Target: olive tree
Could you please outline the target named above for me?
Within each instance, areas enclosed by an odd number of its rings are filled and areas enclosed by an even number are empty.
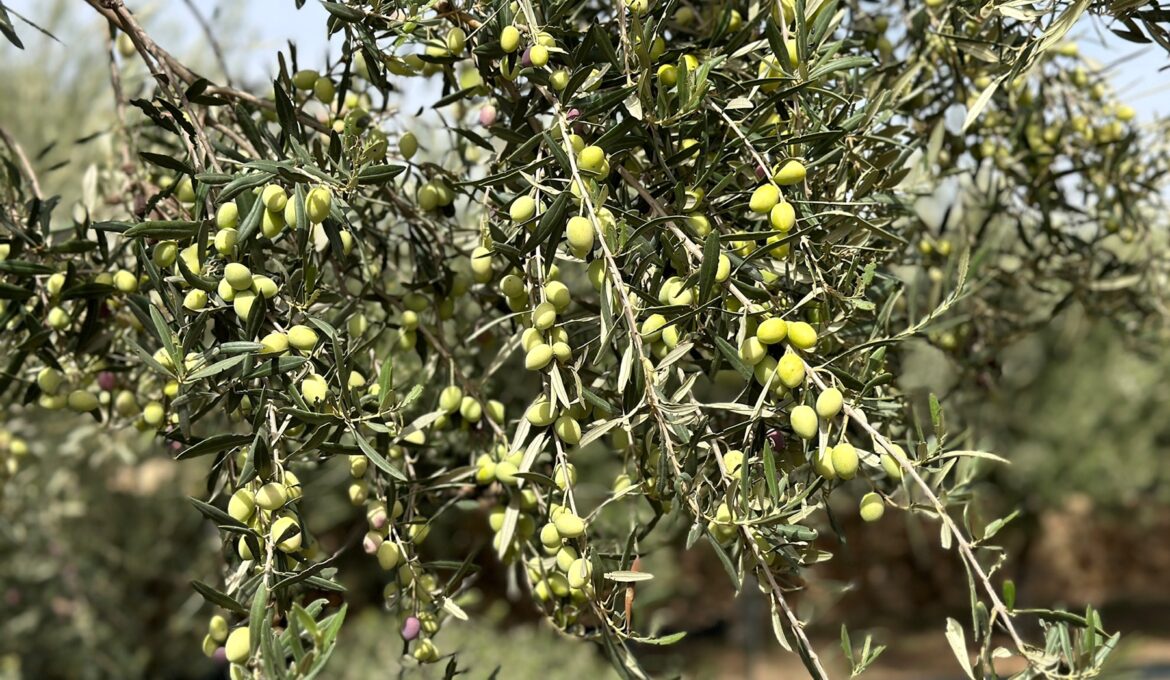
[[[1079,298],[1137,332],[1155,323],[1156,261],[1138,245],[1154,235],[1166,160],[1157,138],[1064,37],[1088,3],[1025,9],[946,0],[900,6],[842,0],[757,3],[537,0],[459,5],[449,2],[322,2],[341,49],[328,63],[302,63],[294,49],[277,54],[271,90],[212,83],[156,43],[121,0],[86,0],[107,25],[121,162],[97,171],[101,208],[62,216],[17,142],[6,135],[0,309],[4,407],[74,411],[107,427],[155,431],[169,456],[208,461],[207,496],[191,500],[223,536],[219,579],[194,585],[214,610],[203,647],[230,660],[233,677],[315,677],[330,658],[347,609],[320,595],[338,589],[336,557],[360,549],[385,572],[385,605],[400,616],[404,652],[421,664],[459,661],[431,639],[443,625],[472,625],[462,597],[488,559],[508,566],[552,627],[597,642],[625,676],[644,677],[634,649],[678,642],[686,631],[661,636],[634,616],[642,557],[652,551],[713,550],[734,589],[758,588],[771,606],[774,636],[818,678],[828,674],[791,601],[812,566],[834,558],[824,538],[840,531],[828,501],[845,497],[875,532],[892,513],[914,512],[937,524],[941,543],[967,571],[971,619],[945,621],[945,633],[968,676],[995,677],[998,658],[1021,656],[1026,676],[1094,674],[1116,642],[1091,608],[1084,616],[1019,605],[993,536],[1010,518],[984,522],[968,511],[979,476],[1002,457],[970,448],[968,431],[947,429],[943,401],[932,396],[922,419],[897,386],[903,341],[927,337],[976,373],[983,352]],[[350,482],[333,490],[365,514],[365,534],[329,547],[313,536],[313,483],[340,465]],[[453,516],[487,514],[485,543],[456,561],[428,559],[427,536]],[[416,78],[438,84],[427,135],[398,110],[418,109]],[[153,79],[146,97],[127,96],[119,74],[128,60],[142,61]],[[881,651],[843,633],[843,653],[858,673]],[[614,464],[580,469],[573,463],[583,449],[601,450]],[[0,28],[18,44],[12,21],[0,6]],[[11,436],[5,440],[10,475],[19,469]]]

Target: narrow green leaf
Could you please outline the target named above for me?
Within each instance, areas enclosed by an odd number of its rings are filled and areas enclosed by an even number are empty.
[[[238,446],[242,446],[252,441],[253,435],[249,434],[222,433],[208,437],[185,449],[176,456],[176,460],[184,460],[220,452]]]

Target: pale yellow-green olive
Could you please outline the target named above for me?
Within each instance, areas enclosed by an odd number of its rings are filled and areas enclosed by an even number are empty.
[[[815,347],[817,340],[817,334],[814,328],[809,324],[799,320],[788,325],[788,343],[799,350],[810,350]]]
[[[101,403],[96,395],[81,389],[70,392],[67,398],[67,404],[70,409],[79,412],[88,412],[98,409]]]
[[[240,291],[249,290],[252,285],[252,273],[248,267],[240,263],[233,262],[227,264],[224,269],[223,279],[236,291]]]
[[[821,393],[818,397],[816,403],[816,410],[818,415],[822,418],[829,419],[833,418],[841,411],[843,404],[843,396],[839,389],[831,387]]]
[[[831,458],[834,469],[839,477],[844,480],[848,480],[855,477],[859,467],[859,457],[856,450],[851,444],[843,440],[831,449]]]
[[[793,159],[785,162],[776,169],[772,179],[777,184],[784,186],[799,184],[805,180],[806,174],[806,168],[800,161]]]
[[[580,517],[570,511],[566,511],[559,514],[554,520],[554,524],[559,535],[566,539],[572,539],[582,536],[585,532],[585,523]]]
[[[319,337],[316,331],[307,326],[298,324],[291,327],[287,330],[288,342],[290,346],[301,351],[310,351],[315,348],[319,341]]]
[[[474,280],[478,283],[487,283],[491,280],[493,275],[492,262],[492,253],[487,247],[479,246],[472,251],[470,261],[470,266]]]
[[[764,321],[757,327],[756,336],[763,345],[771,345],[776,344],[784,340],[788,333],[788,325],[783,319],[777,318],[772,318]]]
[[[750,198],[749,205],[749,209],[753,212],[759,214],[765,214],[770,212],[780,199],[779,190],[775,185],[769,183],[761,185],[754,190]]]
[[[302,546],[302,533],[295,519],[287,516],[278,518],[273,522],[270,533],[271,540],[275,542],[278,549],[286,553],[296,552]]]
[[[288,493],[287,489],[283,484],[276,482],[270,482],[260,487],[255,496],[256,505],[270,512],[283,506],[288,500]]]
[[[803,404],[794,407],[790,415],[790,423],[795,433],[800,437],[807,440],[813,439],[816,436],[818,427],[818,419],[816,413],[813,408]]]
[[[860,501],[859,510],[860,517],[866,522],[874,522],[880,519],[884,513],[885,507],[884,501],[878,493],[870,492],[864,495]]]
[[[233,518],[241,522],[247,522],[252,516],[255,510],[256,502],[254,494],[246,489],[239,489],[230,497],[228,505],[228,514]]]
[[[507,53],[515,52],[518,48],[521,36],[519,31],[514,25],[508,25],[501,30],[500,37],[500,46],[503,51]]]
[[[214,615],[209,619],[208,630],[208,636],[216,642],[220,643],[225,642],[229,634],[229,627],[225,618],[220,615]]]
[[[777,362],[777,376],[782,384],[786,387],[791,388],[797,387],[803,383],[805,378],[805,368],[803,360],[797,355],[793,353],[787,353]]]
[[[216,222],[218,229],[236,229],[239,222],[239,214],[238,207],[234,201],[230,201],[221,205],[218,209],[216,215]]]
[[[249,629],[246,625],[237,628],[230,633],[226,639],[225,648],[226,657],[228,661],[234,664],[241,664],[247,661],[251,653],[251,643]]]

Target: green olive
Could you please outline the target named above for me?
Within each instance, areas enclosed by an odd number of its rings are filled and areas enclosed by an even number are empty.
[[[216,216],[216,222],[218,229],[236,229],[239,222],[239,213],[237,205],[233,200],[223,204],[217,209]]]
[[[769,183],[761,185],[754,190],[749,201],[749,209],[753,212],[759,214],[765,214],[770,212],[780,199],[779,190],[775,185]]]
[[[803,404],[794,407],[790,415],[790,423],[795,433],[800,437],[807,440],[813,439],[816,436],[818,428],[818,419],[816,413],[813,408]]]
[[[519,31],[514,25],[508,25],[501,30],[500,37],[500,45],[502,50],[506,53],[511,53],[518,49],[521,35]]]
[[[849,480],[855,477],[859,466],[859,458],[856,450],[851,444],[843,440],[831,449],[831,458],[833,467],[839,477],[844,480]]]
[[[288,500],[288,494],[287,489],[283,484],[276,482],[269,482],[261,487],[255,495],[255,503],[261,508],[270,512],[281,508]]]
[[[288,196],[284,188],[274,184],[270,184],[265,186],[261,193],[261,201],[269,212],[274,213],[283,213],[288,202]]]
[[[898,459],[890,451],[882,451],[880,458],[881,466],[886,473],[891,479],[900,480],[903,478],[903,469]],[[902,447],[896,444],[890,444],[900,458],[905,459],[906,455]]]
[[[567,572],[567,579],[571,588],[582,588],[590,581],[592,574],[592,565],[586,558],[578,558],[571,563]]]
[[[832,419],[841,411],[843,404],[843,396],[839,389],[831,387],[821,393],[816,400],[816,412],[821,418],[828,419]]]
[[[600,171],[607,160],[604,150],[600,147],[591,145],[583,148],[577,155],[577,163],[580,170],[596,173]]]
[[[782,384],[789,388],[794,388],[800,386],[805,381],[805,368],[803,360],[797,355],[793,353],[787,353],[777,362],[777,376]]]
[[[554,523],[547,523],[540,529],[539,538],[543,546],[547,548],[559,548],[562,543],[562,539]]]
[[[543,369],[552,361],[554,354],[552,347],[542,342],[534,345],[526,354],[525,359],[525,368],[532,371],[538,371]]]
[[[556,323],[557,317],[557,310],[555,305],[550,302],[543,302],[536,306],[531,315],[531,320],[534,328],[541,330],[546,330],[552,327]]]
[[[317,80],[320,76],[318,72],[314,70],[306,69],[295,72],[291,79],[294,87],[299,90],[305,91],[309,91],[313,90]]]
[[[36,380],[38,386],[43,392],[51,395],[57,393],[61,386],[64,380],[63,374],[57,369],[50,367],[44,367],[38,372]]]
[[[228,514],[233,518],[240,522],[246,522],[251,518],[254,513],[256,504],[255,497],[251,492],[246,489],[238,489],[231,497],[228,504]]]
[[[295,519],[291,517],[284,516],[277,519],[273,522],[270,533],[271,540],[275,542],[278,549],[286,553],[296,552],[302,546],[302,533]]]
[[[491,280],[493,275],[492,262],[492,253],[487,247],[479,246],[474,249],[471,254],[470,266],[474,280],[478,283],[487,283]]]
[[[788,329],[788,343],[799,350],[810,350],[815,347],[817,340],[817,333],[810,324],[802,321],[790,323]]]
[[[241,664],[249,659],[251,652],[251,643],[249,629],[246,625],[232,631],[228,636],[225,645],[226,658],[230,662],[236,664]]]
[[[885,508],[885,504],[880,495],[874,492],[869,492],[864,495],[860,501],[859,510],[860,517],[866,522],[874,522],[878,520],[883,516]]]
[[[225,265],[223,278],[236,292],[248,290],[252,287],[252,274],[249,268],[242,264],[233,262]]]
[[[184,296],[183,303],[183,307],[191,311],[199,311],[205,308],[208,301],[208,297],[205,291],[198,289],[192,289]]]
[[[772,207],[769,214],[769,222],[772,228],[785,234],[789,232],[795,224],[796,217],[794,208],[791,203],[782,200]]]
[[[740,346],[739,352],[739,356],[744,363],[750,367],[753,367],[760,363],[767,355],[767,349],[760,339],[757,334],[746,338]]]
[[[548,301],[553,304],[557,313],[563,312],[568,308],[571,303],[571,294],[567,286],[563,283],[559,281],[551,281],[544,286],[545,297]]]
[[[227,640],[229,633],[229,628],[228,623],[224,617],[220,615],[214,615],[209,619],[208,630],[208,636],[216,642],[221,643]]]
[[[526,222],[534,217],[536,210],[536,204],[533,198],[527,195],[518,197],[514,200],[509,209],[509,215],[513,222],[520,223]]]
[[[309,191],[305,199],[305,207],[306,213],[310,221],[315,224],[323,222],[329,215],[332,205],[332,192],[326,187],[317,187]]]
[[[463,396],[459,409],[460,414],[464,421],[471,423],[476,423],[480,421],[482,417],[482,407],[480,403],[470,396]]]
[[[572,539],[582,536],[585,532],[585,523],[580,517],[573,513],[566,510],[555,517],[553,522],[559,535],[566,539]]]
[[[443,389],[440,394],[439,401],[439,408],[448,413],[453,413],[459,409],[463,396],[462,390],[457,386],[452,385]]]
[[[577,444],[581,438],[581,426],[577,420],[567,415],[563,415],[556,419],[554,426],[554,431],[558,438],[567,444],[572,445]]]
[[[409,160],[414,156],[418,149],[418,142],[416,136],[411,132],[407,131],[402,134],[399,139],[399,151],[404,159]]]
[[[776,344],[784,340],[788,333],[788,325],[783,319],[777,318],[772,318],[766,320],[757,327],[756,336],[763,345],[771,345]]]
[[[641,325],[641,335],[643,340],[652,343],[661,340],[662,330],[667,324],[666,318],[661,314],[656,313],[649,316]]]
[[[465,47],[466,35],[462,28],[454,27],[447,32],[445,42],[448,52],[453,55],[461,53]]]
[[[782,186],[794,185],[803,182],[806,176],[806,167],[799,161],[794,159],[787,161],[777,168],[773,176],[773,181]]]
[[[315,348],[319,341],[319,337],[316,331],[309,327],[304,325],[294,325],[288,329],[287,333],[289,345],[296,349],[303,351],[310,351]]]
[[[67,404],[70,409],[79,412],[88,412],[93,411],[99,408],[100,404],[98,397],[94,394],[85,390],[78,390],[71,391],[67,398]]]

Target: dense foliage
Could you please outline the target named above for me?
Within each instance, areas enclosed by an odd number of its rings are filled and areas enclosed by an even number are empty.
[[[417,663],[460,663],[431,640],[440,627],[470,618],[461,604],[485,562],[509,564],[552,627],[599,642],[624,675],[643,676],[633,645],[678,642],[632,617],[642,555],[708,546],[736,588],[759,587],[772,605],[776,638],[800,654],[813,677],[826,676],[789,599],[807,567],[833,558],[817,537],[838,531],[828,498],[846,496],[876,532],[885,513],[908,511],[930,517],[969,575],[971,620],[946,622],[947,635],[968,675],[992,678],[997,658],[1021,655],[1030,675],[1094,673],[1116,642],[1091,610],[1084,616],[1016,607],[1013,586],[996,575],[1006,557],[991,541],[1006,520],[976,521],[965,511],[976,479],[1000,457],[967,446],[967,432],[950,433],[933,394],[921,419],[899,386],[902,340],[923,337],[954,357],[964,374],[955,403],[979,397],[994,351],[1075,301],[1138,335],[1157,325],[1166,281],[1150,251],[1167,163],[1161,130],[1144,128],[1064,36],[1089,3],[1033,10],[940,0],[905,8],[858,2],[703,3],[554,1],[479,4],[323,2],[344,49],[331,64],[300,64],[294,50],[279,54],[271,95],[210,83],[155,43],[120,0],[88,0],[109,25],[119,158],[87,179],[103,200],[68,215],[43,193],[23,151],[8,135],[2,195],[0,392],[10,413],[69,409],[113,429],[154,431],[178,460],[210,460],[205,496],[191,500],[222,535],[220,580],[194,585],[214,610],[203,647],[232,661],[232,677],[314,677],[325,667],[345,618],[335,567],[344,552],[361,548],[385,571],[385,605],[401,615],[404,647]],[[325,545],[314,536],[314,493],[341,495],[366,515],[367,529],[344,544]],[[457,517],[483,515],[491,533],[452,560],[430,556],[427,537]],[[415,78],[441,83],[436,132],[425,134],[397,111],[417,109]],[[127,60],[143,60],[155,79],[147,98],[125,96],[119,75]],[[7,430],[0,442],[9,476],[19,473],[28,445]],[[845,654],[860,672],[881,649],[844,637]],[[600,451],[612,464],[577,467],[582,450]],[[1043,639],[1025,640],[1019,620],[1040,620]],[[324,488],[340,466],[349,481]]]

